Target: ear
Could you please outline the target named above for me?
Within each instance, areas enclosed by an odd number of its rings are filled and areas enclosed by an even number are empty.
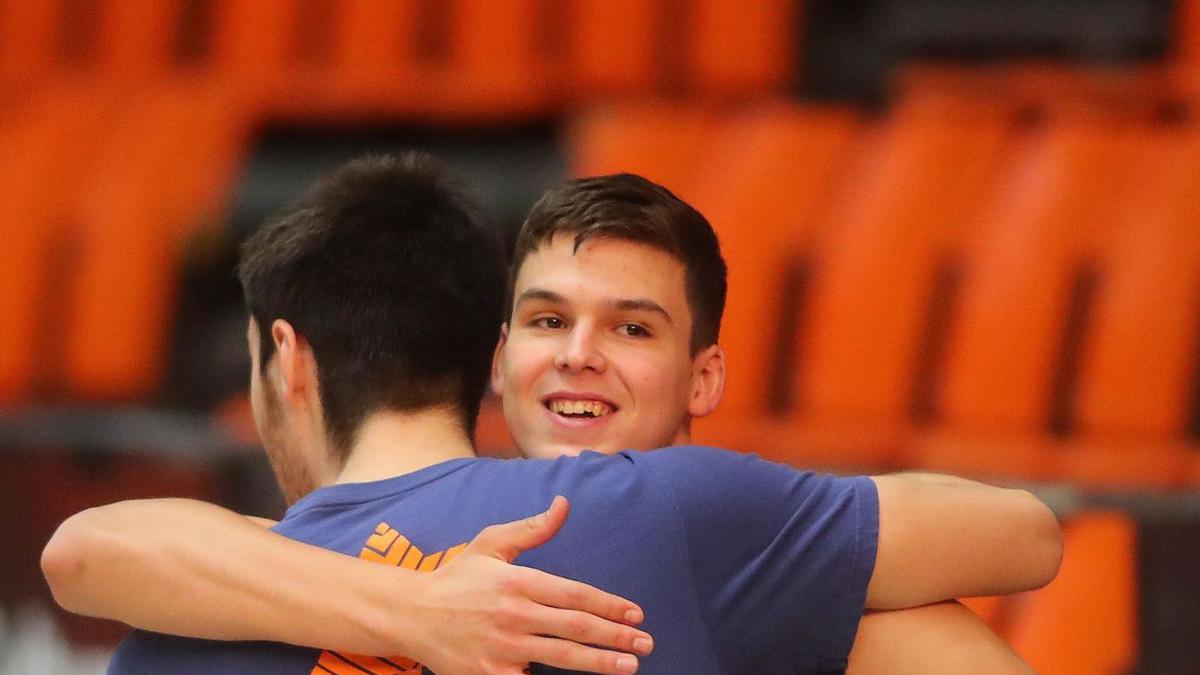
[[[498,341],[494,351],[491,367],[491,375],[490,380],[492,393],[497,396],[503,396],[503,375],[501,364],[507,339],[508,329],[508,324],[506,322],[502,324]]]
[[[688,405],[688,414],[693,417],[703,417],[713,412],[720,401],[723,391],[725,379],[725,370],[723,350],[716,344],[702,350],[693,358],[692,390]]]
[[[286,398],[304,394],[312,389],[316,376],[315,362],[310,345],[298,334],[290,323],[278,318],[272,324],[271,334],[278,357],[279,371],[282,382],[282,393]]]

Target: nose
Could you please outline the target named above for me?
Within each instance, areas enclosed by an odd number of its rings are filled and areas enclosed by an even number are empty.
[[[586,326],[577,326],[562,343],[555,359],[555,366],[560,370],[570,372],[581,372],[587,370],[602,373],[606,366],[606,361],[600,348],[599,337],[594,329]]]

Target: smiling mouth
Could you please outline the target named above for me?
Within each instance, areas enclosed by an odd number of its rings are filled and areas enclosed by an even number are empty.
[[[595,400],[552,399],[543,402],[544,407],[562,417],[570,419],[586,419],[604,417],[616,411],[615,407],[603,401]]]

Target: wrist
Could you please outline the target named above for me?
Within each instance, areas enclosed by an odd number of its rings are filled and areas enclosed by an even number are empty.
[[[356,604],[358,608],[350,624],[356,626],[366,646],[372,647],[366,652],[375,655],[402,655],[419,661],[426,657],[426,645],[420,640],[427,616],[428,576],[407,569],[375,564],[363,563],[371,569],[370,574],[362,577],[369,580]]]

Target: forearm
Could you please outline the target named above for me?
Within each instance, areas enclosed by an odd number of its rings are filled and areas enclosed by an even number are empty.
[[[79,513],[62,524],[43,552],[42,568],[58,603],[72,612],[122,621],[136,627],[166,633],[213,639],[270,640],[310,646],[368,652],[385,638],[395,645],[405,634],[377,635],[385,620],[376,606],[380,587],[399,604],[410,595],[402,590],[419,584],[415,573],[364,563],[353,558],[300,543],[271,532],[237,514],[209,504],[187,500],[165,499],[117,503]],[[387,619],[393,629],[406,613],[400,608]]]
[[[850,657],[847,673],[851,675],[868,675],[874,673],[928,675],[974,672],[1026,674],[1035,672],[1018,655],[969,610],[957,602],[950,601],[904,610],[869,612],[862,619]]]
[[[1054,578],[1062,556],[1061,530],[1053,513],[1028,491],[994,487],[956,477],[928,474],[904,474],[875,478],[880,498],[880,530],[876,571],[868,591],[868,606],[874,609],[896,609],[956,598],[983,595],[1002,595],[1041,587]]]

